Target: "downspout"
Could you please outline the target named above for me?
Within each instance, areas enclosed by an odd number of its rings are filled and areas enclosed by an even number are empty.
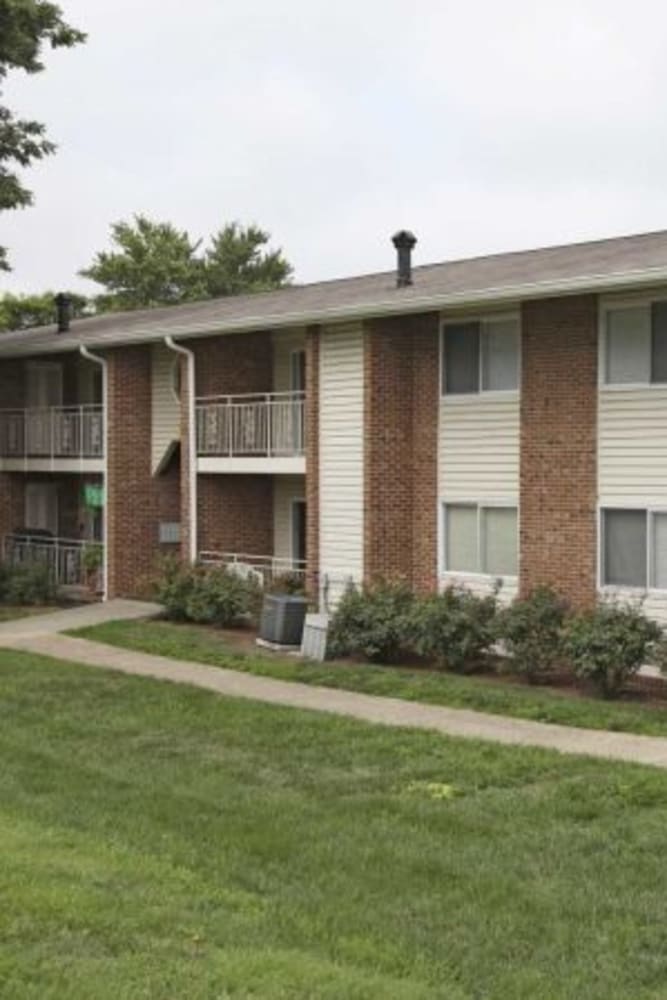
[[[102,598],[105,602],[108,598],[108,581],[109,577],[108,568],[109,553],[108,514],[108,458],[109,448],[108,391],[108,363],[106,359],[89,351],[84,345],[80,345],[79,350],[82,357],[100,366],[102,370],[103,433],[103,495],[104,499],[103,518],[103,589]]]
[[[193,351],[175,342],[171,336],[166,336],[163,341],[169,349],[187,358],[188,428],[188,477],[189,499],[189,551],[191,563],[196,563],[198,554],[197,549],[197,466],[196,433],[195,369],[195,356]]]

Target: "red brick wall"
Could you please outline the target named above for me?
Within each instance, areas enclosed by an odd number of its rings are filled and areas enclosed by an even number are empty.
[[[305,416],[306,451],[306,507],[307,589],[312,598],[318,594],[319,566],[319,327],[309,327],[306,332],[306,393]]]
[[[399,576],[407,579],[420,591],[434,590],[437,583],[437,437],[439,396],[438,373],[438,318],[435,313],[416,316],[374,320],[366,325],[364,347],[364,568],[366,578]]]
[[[162,551],[173,551],[174,546],[159,547],[159,522],[166,513],[170,520],[178,520],[180,509],[180,476],[178,464],[173,464],[163,475],[154,477],[151,470],[151,374],[152,353],[150,345],[112,349],[108,354],[108,414],[109,418],[107,507],[109,550],[109,596],[130,596],[143,594],[154,574],[158,557]]]
[[[243,394],[247,393],[270,392],[273,386],[273,360],[272,339],[270,331],[244,334],[210,337],[188,341],[187,347],[195,352],[196,362],[196,396]]]
[[[520,590],[525,595],[538,584],[550,584],[574,605],[587,607],[596,601],[596,578],[597,300],[595,296],[576,296],[523,303],[522,309],[521,457],[520,464]]]
[[[245,553],[253,555],[273,555],[273,478],[267,475],[206,474],[198,476],[198,533],[200,550]]]

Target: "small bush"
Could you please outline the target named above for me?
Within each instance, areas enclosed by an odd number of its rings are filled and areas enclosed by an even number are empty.
[[[301,596],[305,594],[305,581],[301,574],[294,572],[284,572],[274,577],[267,589],[269,593]]]
[[[570,661],[576,677],[593,682],[605,698],[614,697],[620,692],[624,685],[651,657],[655,644],[661,641],[662,633],[658,625],[644,615],[639,607],[603,603],[593,611],[576,615],[566,621],[563,636],[563,651]]]
[[[361,655],[371,662],[392,663],[399,661],[408,646],[408,628],[409,618],[415,598],[409,586],[403,582],[380,582],[364,585],[361,590],[351,585],[341,599],[330,623],[327,644],[328,653],[333,656]]]
[[[3,599],[6,603],[14,605],[39,605],[52,603],[56,596],[56,588],[49,570],[43,563],[35,562],[27,562],[11,567],[6,567],[2,574],[4,578],[2,582]]]
[[[156,587],[156,595],[159,602],[163,604],[167,618],[177,621],[189,621],[223,627],[235,625],[255,615],[258,610],[261,592],[256,582],[251,579],[246,579],[224,567],[183,566],[173,559],[166,561]]]
[[[409,628],[410,642],[413,649],[420,655],[433,660],[440,666],[456,671],[476,669],[495,640],[494,621],[496,610],[496,593],[484,597],[480,597],[462,588],[451,587],[439,594],[415,601],[411,610]]]
[[[499,611],[496,620],[496,637],[501,640],[512,657],[512,668],[532,682],[547,674],[557,663],[561,655],[560,644],[561,632],[567,608],[566,603],[548,587],[538,587],[528,598],[516,600],[509,606]]]

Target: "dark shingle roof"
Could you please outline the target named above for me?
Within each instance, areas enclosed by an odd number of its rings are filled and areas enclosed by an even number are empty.
[[[632,287],[667,282],[667,230],[654,233],[446,262],[414,268],[412,286],[396,289],[394,271],[290,287],[273,292],[216,299],[189,304],[123,313],[114,313],[73,321],[70,332],[57,335],[55,325],[0,335],[0,355],[22,354],[72,350],[83,344],[92,348],[156,340],[168,335],[180,337],[332,321],[392,313],[400,313],[567,293],[569,291]]]

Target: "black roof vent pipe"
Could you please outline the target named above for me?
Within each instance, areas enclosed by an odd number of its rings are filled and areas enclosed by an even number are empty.
[[[70,296],[64,293],[60,293],[55,296],[57,327],[58,334],[68,332],[70,328],[71,312],[71,300]]]
[[[416,238],[412,232],[405,230],[401,230],[392,237],[392,242],[397,252],[397,264],[396,285],[398,288],[410,286],[412,283],[412,263],[411,261],[412,251],[417,242]]]

